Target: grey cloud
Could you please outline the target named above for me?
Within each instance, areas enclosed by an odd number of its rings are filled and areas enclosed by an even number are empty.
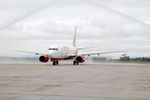
[[[0,46],[3,46],[3,50],[0,51],[4,54],[9,54],[5,51],[10,51],[11,48],[16,49],[14,48],[26,49],[20,45],[25,43],[28,49],[35,47],[37,50],[41,47],[46,48],[55,43],[58,44],[62,44],[62,41],[68,45],[72,44],[72,39],[74,30],[74,26],[77,24],[78,25],[77,42],[78,46],[90,46],[94,45],[99,46],[107,50],[110,49],[114,50],[117,49],[123,49],[131,51],[130,55],[135,55],[132,53],[136,52],[136,55],[142,55],[142,50],[144,54],[150,55],[150,52],[148,52],[149,48],[150,27],[131,19],[130,18],[109,10],[109,8],[112,8],[122,12],[128,15],[128,10],[131,17],[135,18],[141,21],[146,21],[139,17],[137,18],[137,13],[134,13],[132,16],[130,9],[127,7],[134,7],[133,11],[138,12],[136,9],[140,9],[141,6],[145,6],[145,8],[150,8],[145,5],[147,1],[146,0],[142,1],[136,1],[136,6],[133,6],[134,1],[122,1],[116,0],[116,5],[122,4],[124,7],[119,6],[115,8],[115,1],[110,2],[110,0],[98,0],[100,1],[93,0],[89,0],[91,1],[101,5],[97,5],[92,4],[86,0],[59,0],[52,5],[33,14],[33,15],[26,18],[12,25],[0,33],[0,39],[1,43]],[[42,1],[42,5],[50,1],[47,0],[45,1],[40,0],[36,1],[26,1],[23,0],[19,1],[13,1],[19,4],[11,10],[7,4],[8,1],[5,2],[7,6],[2,7],[1,11],[3,11],[3,15],[4,13],[13,11],[13,16],[10,12],[10,17],[6,18],[0,16],[4,20],[0,20],[2,22],[7,22],[7,19],[14,18],[11,20],[18,18],[18,12],[21,12],[21,15],[26,14],[30,9],[34,9],[38,7]],[[147,15],[141,15],[139,16],[145,16],[145,19],[148,19],[148,13],[150,9],[147,9],[146,13],[141,13]],[[5,41],[17,41],[12,43],[10,42],[5,43]],[[142,2],[146,2],[141,5],[139,4]],[[102,5],[101,4],[107,7],[99,6]],[[121,10],[117,9],[121,7]],[[11,44],[14,47],[10,47]],[[12,5],[16,5],[15,3]]]

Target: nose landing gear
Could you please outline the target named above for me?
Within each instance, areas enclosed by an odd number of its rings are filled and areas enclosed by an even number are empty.
[[[53,65],[59,65],[59,62],[57,61],[53,61]]]

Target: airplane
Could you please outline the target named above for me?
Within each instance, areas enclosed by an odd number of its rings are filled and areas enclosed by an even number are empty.
[[[60,60],[73,60],[73,65],[78,65],[80,63],[84,63],[85,61],[85,56],[96,55],[105,54],[112,53],[125,52],[127,51],[121,51],[105,52],[91,53],[83,54],[79,54],[78,51],[81,50],[85,49],[89,49],[91,47],[81,48],[77,48],[76,44],[76,40],[77,26],[75,26],[75,30],[73,39],[72,43],[72,47],[64,46],[59,46],[48,48],[48,52],[46,53],[33,52],[29,51],[16,51],[18,52],[33,53],[37,55],[40,55],[39,60],[41,62],[45,63],[49,61],[50,59],[52,63],[52,65],[58,65]]]

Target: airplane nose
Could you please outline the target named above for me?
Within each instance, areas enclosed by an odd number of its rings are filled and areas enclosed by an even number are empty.
[[[48,54],[49,56],[53,56],[54,52],[55,51],[49,51]]]

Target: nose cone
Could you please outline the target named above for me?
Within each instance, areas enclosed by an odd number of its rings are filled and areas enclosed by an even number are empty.
[[[48,52],[48,56],[53,57],[55,52],[56,51],[49,50]]]

